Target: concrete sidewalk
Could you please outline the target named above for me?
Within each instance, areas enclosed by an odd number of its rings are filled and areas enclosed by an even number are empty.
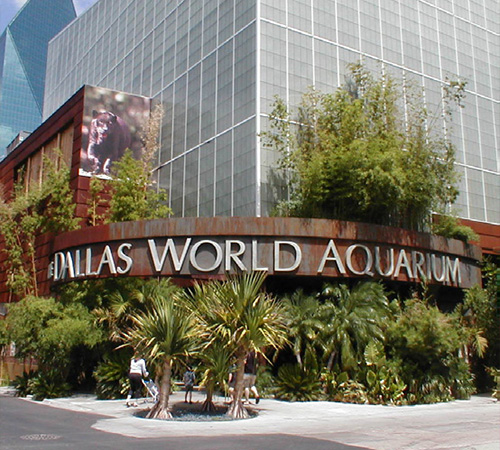
[[[135,415],[141,410],[150,407],[151,403],[139,403],[139,408],[127,408],[124,400],[98,400],[93,396],[75,396],[68,398],[44,400],[42,405],[107,416],[95,422],[93,428],[101,431],[139,438],[283,434],[322,439],[378,450],[435,450],[439,449],[500,450],[500,403],[487,396],[473,396],[470,400],[436,404],[396,407],[376,405],[362,405],[328,402],[315,402],[293,403],[264,399],[257,405],[253,404],[248,407],[258,413],[256,417],[237,421],[167,421],[144,419]],[[171,405],[182,403],[184,392],[175,392],[170,399]],[[202,393],[194,392],[193,401],[201,403],[205,397]],[[220,403],[225,399],[215,398]]]

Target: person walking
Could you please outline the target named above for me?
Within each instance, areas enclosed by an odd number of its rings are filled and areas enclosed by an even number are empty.
[[[190,405],[192,402],[192,394],[194,387],[196,377],[194,372],[190,366],[187,366],[187,370],[184,374],[183,379],[185,390],[185,403],[188,403],[188,397]]]
[[[260,397],[257,389],[255,385],[256,381],[257,365],[257,360],[255,352],[251,350],[248,354],[246,358],[244,370],[244,391],[247,404],[250,402],[250,392],[254,394],[255,398],[255,403],[258,404],[260,400]]]
[[[131,359],[130,366],[128,376],[130,384],[130,389],[127,397],[126,406],[128,407],[132,406],[137,407],[138,405],[136,401],[131,402],[131,399],[135,399],[139,398],[141,393],[142,387],[142,381],[143,377],[147,377],[149,374],[146,369],[145,360],[137,354]]]

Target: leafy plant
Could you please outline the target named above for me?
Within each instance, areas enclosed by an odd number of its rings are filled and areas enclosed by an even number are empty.
[[[104,357],[103,361],[99,364],[94,373],[94,376],[97,381],[96,394],[99,399],[111,399],[124,398],[129,389],[129,383],[127,374],[132,353],[129,349],[121,349],[109,353]]]
[[[279,213],[288,216],[329,218],[381,224],[421,230],[428,229],[432,211],[441,211],[455,200],[458,192],[455,186],[457,177],[454,168],[454,150],[441,127],[434,127],[436,119],[427,112],[420,90],[412,89],[406,81],[404,88],[385,72],[378,80],[359,63],[349,66],[349,73],[346,84],[331,94],[324,94],[312,89],[305,93],[296,113],[291,113],[282,99],[276,98],[269,120],[269,131],[263,134],[264,144],[281,152],[282,156],[279,167],[284,185],[289,188],[289,198],[278,204]],[[464,84],[455,82],[445,93],[443,100],[448,128],[451,117],[451,103],[459,104],[464,92]]]
[[[495,367],[491,367],[487,369],[489,373],[492,377],[494,381],[495,385],[495,386],[492,393],[492,397],[498,400],[500,400],[500,369],[494,368]]]
[[[461,240],[465,242],[471,242],[469,241],[477,242],[479,238],[478,234],[474,232],[472,228],[461,224],[458,218],[452,215],[447,215],[443,214],[435,218],[435,221],[432,223],[431,228],[433,233],[448,238],[452,238]]]
[[[68,376],[72,350],[80,346],[92,348],[102,341],[102,332],[95,326],[94,318],[82,304],[72,304],[64,305],[51,298],[41,298],[29,296],[18,302],[11,305],[5,323],[8,340],[16,344],[16,356],[21,357],[34,357],[39,363],[39,379],[40,389],[45,389],[43,383],[47,382],[47,390],[53,390],[49,386],[51,380],[55,379],[55,374],[58,373],[58,380],[62,385]],[[47,379],[44,379],[46,373]]]
[[[16,389],[16,395],[22,397],[32,395],[34,400],[42,400],[46,398],[55,398],[67,396],[70,392],[70,388],[69,384],[64,382],[59,371],[53,370],[43,371],[37,371],[23,372],[22,376],[17,376],[13,383],[13,384]]]
[[[321,296],[325,301],[318,313],[324,324],[320,337],[326,351],[328,359],[327,366],[330,371],[334,366],[339,367],[338,371],[350,371],[354,375],[358,366],[358,361],[362,360],[365,349],[368,343],[374,341],[383,342],[385,338],[384,333],[384,324],[390,313],[388,300],[382,284],[371,282],[357,284],[352,290],[344,284],[338,285],[325,284]]]
[[[36,377],[36,371],[31,370],[28,372],[24,371],[22,375],[16,377],[13,383],[14,388],[15,386],[16,391],[16,395],[20,397],[25,397],[33,394],[32,384],[32,380]]]
[[[134,158],[131,151],[127,150],[122,158],[114,163],[112,168],[113,178],[109,181],[110,191],[110,197],[108,222],[134,221],[169,217],[173,212],[168,206],[167,192],[163,189],[157,187],[151,177],[154,157],[158,149],[158,143],[159,131],[163,112],[160,105],[153,110],[147,127],[143,132],[142,138],[144,145],[140,161]]]
[[[205,346],[209,346],[216,342],[223,342],[231,353],[231,357],[236,366],[235,381],[235,396],[231,406],[228,411],[228,415],[233,418],[248,418],[248,412],[243,406],[242,400],[243,388],[243,380],[245,360],[250,350],[260,354],[263,348],[268,347],[276,350],[282,348],[286,342],[286,327],[284,309],[272,296],[262,291],[265,278],[265,274],[261,272],[253,272],[244,275],[228,277],[224,282],[214,281],[209,283],[196,285],[190,297],[190,308],[195,315],[200,339],[205,342]]]
[[[290,401],[315,401],[323,398],[323,390],[320,377],[317,371],[308,369],[297,364],[285,364],[279,368],[276,382],[275,397],[279,399]]]
[[[21,297],[28,295],[38,295],[38,286],[36,252],[36,237],[47,232],[59,233],[77,228],[78,221],[75,217],[75,205],[73,201],[73,194],[69,185],[69,169],[63,163],[60,169],[51,158],[56,158],[61,153],[56,150],[53,155],[43,157],[44,179],[41,184],[37,183],[25,184],[22,178],[16,183],[12,192],[8,193],[0,189],[0,233],[4,241],[4,251],[7,257],[4,261],[7,278],[7,286],[17,295]]]
[[[440,312],[437,307],[429,305],[428,301],[417,298],[412,298],[406,302],[395,322],[390,324],[387,331],[387,344],[388,352],[395,367],[399,367],[397,371],[408,387],[407,394],[408,403],[430,403],[449,400],[456,397],[463,398],[469,396],[473,389],[471,384],[472,378],[467,364],[459,359],[459,353],[466,341],[466,337],[461,327],[453,316]]]
[[[71,388],[68,383],[66,383],[62,377],[60,372],[56,370],[50,370],[46,371],[38,371],[37,375],[31,380],[30,384],[34,400],[42,400],[48,398],[56,398],[68,396]]]

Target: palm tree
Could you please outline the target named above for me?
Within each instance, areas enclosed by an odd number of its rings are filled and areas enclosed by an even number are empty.
[[[313,351],[314,344],[317,339],[320,332],[325,326],[318,316],[320,304],[317,296],[306,295],[301,288],[289,296],[282,298],[283,306],[286,312],[286,320],[288,332],[293,352],[300,367],[303,365],[303,356],[307,350]]]
[[[211,346],[222,340],[237,366],[236,372],[235,395],[227,414],[234,418],[248,418],[248,412],[244,407],[242,401],[244,367],[247,354],[252,350],[259,354],[266,345],[277,349],[283,346],[286,341],[286,327],[284,311],[277,301],[269,295],[261,291],[266,275],[260,271],[238,276],[229,277],[225,282],[212,281],[204,285],[197,285],[192,294],[192,304],[196,305],[197,319],[199,323],[201,339],[206,342],[205,346]]]
[[[198,355],[201,361],[201,366],[204,371],[201,383],[205,388],[206,394],[206,398],[202,407],[202,411],[211,412],[216,409],[213,400],[213,395],[216,389],[224,390],[228,379],[231,362],[231,353],[226,346],[224,342],[217,340],[206,347]]]
[[[168,408],[168,404],[171,387],[171,377],[173,364],[184,359],[195,351],[197,342],[194,318],[187,308],[180,289],[173,289],[171,284],[166,280],[157,281],[153,280],[148,283],[158,284],[151,289],[147,289],[147,297],[143,301],[147,305],[145,311],[131,315],[132,326],[123,333],[123,338],[127,345],[142,349],[152,364],[157,363],[161,370],[161,376],[159,400],[148,413],[147,417],[164,419],[172,418]]]
[[[319,312],[326,326],[323,332],[322,340],[325,349],[329,357],[327,367],[331,370],[334,364],[338,364],[340,371],[346,371],[356,368],[358,361],[362,360],[365,347],[371,341],[383,342],[384,338],[383,324],[390,312],[388,299],[382,285],[374,282],[365,282],[357,284],[351,291],[346,285],[325,285],[321,295],[327,299]]]

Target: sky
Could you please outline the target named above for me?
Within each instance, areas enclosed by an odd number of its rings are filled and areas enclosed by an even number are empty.
[[[4,31],[6,27],[9,23],[26,1],[27,0],[0,0],[0,35]],[[79,15],[93,5],[97,0],[73,0],[77,14]],[[44,0],[49,2],[52,0]]]

